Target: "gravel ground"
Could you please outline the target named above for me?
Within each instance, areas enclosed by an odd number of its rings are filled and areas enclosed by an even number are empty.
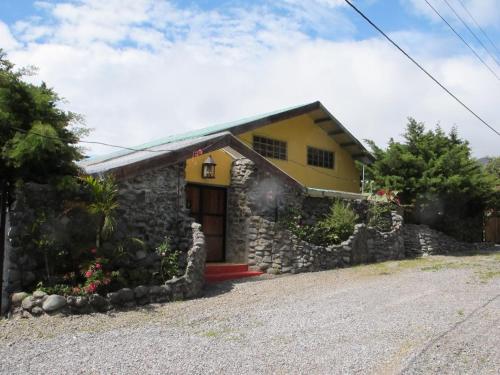
[[[500,374],[500,251],[464,257],[430,257],[418,260],[391,262],[345,269],[298,275],[256,278],[242,282],[226,282],[209,287],[204,298],[109,314],[75,317],[49,317],[0,321],[0,372],[7,374],[234,374],[373,374]]]

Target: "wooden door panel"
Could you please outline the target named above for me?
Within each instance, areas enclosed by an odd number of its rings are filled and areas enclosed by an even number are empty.
[[[217,190],[213,189],[211,190],[207,189],[203,189],[201,193],[202,195],[202,205],[203,205],[202,209],[203,213],[210,214],[216,214],[223,215],[225,206],[225,191],[217,189]]]
[[[207,252],[207,262],[220,262],[225,260],[225,227],[226,205],[226,189],[197,185],[186,185],[186,203],[194,219],[202,225],[202,230],[205,235],[205,239]]]
[[[222,236],[224,233],[224,218],[220,216],[210,216],[206,215],[202,217],[202,225],[203,231],[205,235],[215,235]]]
[[[218,262],[223,261],[224,257],[223,237],[218,236],[214,237],[210,236],[206,236],[205,239],[207,250],[207,262]]]

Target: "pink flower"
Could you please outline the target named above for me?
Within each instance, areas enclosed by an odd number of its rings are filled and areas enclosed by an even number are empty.
[[[110,284],[111,280],[108,278],[106,278],[103,280],[103,284],[106,285]]]
[[[102,265],[100,263],[96,263],[95,266],[96,269],[101,269],[102,267]]]
[[[89,270],[85,273],[85,277],[88,278],[90,278],[92,275],[93,274],[91,270]]]
[[[378,191],[377,194],[377,195],[382,196],[385,194],[385,191],[382,189]]]
[[[92,248],[91,250],[90,248],[90,252],[95,255],[97,253],[97,249],[96,248]]]
[[[87,287],[86,289],[88,293],[93,293],[95,292],[97,288],[96,284],[92,283],[90,283]]]

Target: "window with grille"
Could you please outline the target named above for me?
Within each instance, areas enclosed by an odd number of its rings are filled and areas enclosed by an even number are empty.
[[[324,150],[319,149],[308,146],[307,149],[307,159],[308,165],[316,166],[325,168],[334,169],[334,153],[330,151]]]
[[[287,160],[287,143],[285,142],[268,138],[259,136],[253,136],[253,149],[257,152],[263,156],[276,159]]]

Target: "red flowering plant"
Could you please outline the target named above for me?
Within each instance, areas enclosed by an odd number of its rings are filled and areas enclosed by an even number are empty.
[[[106,290],[113,279],[117,278],[119,274],[118,271],[113,271],[106,269],[109,262],[107,258],[97,256],[97,257],[82,268],[82,274],[85,279],[83,286],[79,286],[80,290],[87,294],[92,294],[106,291]],[[97,255],[97,251],[92,251],[96,249],[92,249],[90,251],[93,255]]]
[[[381,203],[388,203],[393,204],[397,206],[401,205],[400,201],[398,197],[399,191],[387,189],[379,189],[375,194],[371,194],[368,198],[369,202],[370,201]]]

